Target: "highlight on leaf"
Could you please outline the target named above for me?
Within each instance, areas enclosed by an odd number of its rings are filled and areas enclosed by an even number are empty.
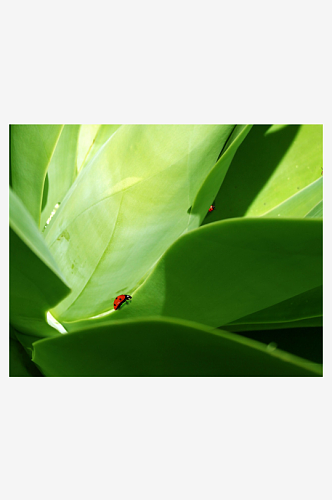
[[[321,125],[216,125],[10,125],[10,305],[12,376],[87,376],[210,376],[322,376],[322,272],[323,162]],[[277,346],[283,330],[289,332],[283,352]],[[299,331],[313,347],[304,351],[299,342]]]

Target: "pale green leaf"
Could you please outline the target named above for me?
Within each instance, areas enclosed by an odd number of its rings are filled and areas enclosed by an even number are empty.
[[[263,215],[265,217],[305,217],[322,201],[323,195],[323,179],[321,177],[300,191],[296,193],[281,204],[277,206]]]
[[[202,184],[215,164],[221,150],[234,128],[230,125],[204,125],[121,126],[86,164],[58,210],[55,219],[46,236],[46,241],[72,289],[72,293],[51,312],[60,321],[88,317],[108,310],[116,295],[133,291],[151,268],[172,243],[187,230],[190,217],[190,209]]]
[[[63,125],[11,125],[11,176],[12,188],[22,201],[39,227],[45,176],[55,148],[63,127]]]
[[[82,125],[79,137],[78,146],[77,171],[79,173],[84,166],[86,166],[99,151],[112,137],[121,125]]]
[[[188,229],[195,229],[203,220],[206,216],[207,210],[205,209],[213,203],[220,187],[227,173],[229,167],[237,150],[248,134],[252,126],[253,125],[236,125],[229,138],[225,144],[218,161],[206,178],[194,201],[193,205],[190,212],[191,216]]]
[[[44,186],[42,211],[40,221],[40,229],[43,229],[52,212],[57,204],[60,204],[74,181],[77,174],[76,164],[77,156],[78,135],[80,130],[80,125],[65,125],[58,141],[49,165],[46,176]]]
[[[260,216],[279,205],[321,177],[323,165],[323,125],[280,125],[276,126],[262,125],[254,125],[247,137],[236,153],[215,201],[216,210],[207,216],[203,223],[208,223],[224,219],[245,216]]]
[[[305,216],[308,218],[322,218],[323,216],[323,201],[321,201]]]

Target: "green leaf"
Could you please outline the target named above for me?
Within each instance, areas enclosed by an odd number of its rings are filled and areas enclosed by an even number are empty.
[[[9,377],[27,377],[42,376],[42,375],[25,351],[19,342],[14,338],[10,335],[9,342]]]
[[[234,322],[230,323],[232,325],[236,324],[281,323],[322,316],[323,312],[323,287],[320,286],[281,302],[270,307],[238,319]]]
[[[15,337],[14,335],[15,340],[18,340],[21,345],[24,349],[29,357],[30,360],[32,356],[32,344],[37,341],[41,339],[41,335],[30,335],[26,333],[22,333],[17,330],[15,330]],[[54,329],[51,330],[52,334],[51,336],[56,336],[60,333]]]
[[[232,132],[221,153],[219,160],[206,178],[194,201],[190,214],[191,216],[188,229],[194,229],[199,226],[205,217],[207,212],[207,208],[213,203],[220,187],[237,150],[248,134],[252,126],[253,125],[237,125]]]
[[[10,190],[10,320],[17,330],[23,332],[38,336],[53,335],[59,333],[46,323],[46,312],[68,294],[69,289],[54,259],[46,245],[43,238],[31,216],[19,198]]]
[[[77,157],[77,173],[79,173],[83,166],[90,152],[101,125],[81,125],[78,144]]]
[[[92,316],[108,310],[116,295],[133,291],[168,247],[188,228],[191,207],[202,184],[215,164],[221,149],[233,130],[233,126],[224,125],[121,126],[109,141],[105,143],[85,166],[58,210],[53,223],[47,232],[46,241],[72,289],[72,293],[51,312],[60,322]]]
[[[205,218],[204,225],[218,220],[243,216],[259,216],[274,208],[321,177],[323,162],[323,130],[322,125],[286,125],[282,126],[254,125],[243,143],[238,150],[215,200],[216,210]]]
[[[104,316],[83,322],[64,322],[65,328],[69,331],[77,330],[89,325],[102,324],[116,320],[154,315],[167,316],[186,319],[216,327],[227,324],[238,319],[320,286],[322,282],[322,221],[318,219],[285,219],[243,218],[223,221],[201,227],[184,235],[173,244],[159,261],[151,274],[134,294],[131,302]]]
[[[306,217],[311,218],[322,218],[323,216],[323,201],[320,201],[306,216]]]
[[[313,327],[302,327],[291,328],[283,327],[281,330],[280,328],[255,331],[251,330],[241,332],[241,335],[246,337],[280,349],[287,352],[316,363],[323,364],[323,328],[319,326]]]
[[[305,318],[303,319],[284,322],[250,323],[237,324],[236,322],[225,325],[221,325],[220,328],[231,332],[238,332],[240,333],[250,331],[270,330],[281,329],[290,329],[316,327],[323,327],[323,316],[314,316],[316,317]]]
[[[65,125],[59,139],[48,167],[44,188],[43,199],[43,208],[40,220],[40,228],[42,229],[48,219],[56,204],[60,204],[77,176],[77,164],[76,166],[77,157],[78,137],[80,129],[80,125]]]
[[[50,339],[44,339],[33,343],[33,360],[45,376],[200,376],[322,376],[322,369],[320,365],[308,361],[255,341],[228,332],[216,331],[194,323],[160,318],[150,318],[136,321],[118,321],[109,326],[63,335]]]
[[[11,177],[13,190],[20,198],[39,227],[45,176],[55,148],[63,127],[63,125],[11,125]]]
[[[77,169],[78,173],[88,164],[106,143],[110,140],[121,125],[82,125],[79,138],[78,147]]]
[[[265,217],[289,217],[294,218],[299,217],[306,217],[322,201],[323,195],[323,179],[319,178],[308,186],[292,196],[282,203],[263,215]]]

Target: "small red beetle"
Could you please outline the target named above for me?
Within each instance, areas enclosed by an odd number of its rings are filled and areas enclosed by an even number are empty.
[[[114,310],[116,310],[120,308],[122,304],[123,304],[127,301],[133,298],[129,295],[122,295],[124,294],[117,296],[114,301]]]
[[[213,205],[211,205],[208,211],[209,212],[213,212],[211,211],[215,210],[215,206]]]

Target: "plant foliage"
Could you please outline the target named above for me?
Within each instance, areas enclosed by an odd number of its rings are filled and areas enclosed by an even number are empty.
[[[12,125],[10,136],[10,270],[11,376],[201,376],[322,376],[322,359],[302,357],[298,335],[291,336],[280,350],[267,332],[300,332],[315,345],[321,345],[322,305],[322,125],[282,126],[213,125]],[[115,312],[112,301],[120,294],[130,294],[132,299]],[[216,210],[207,212],[212,203]],[[316,331],[316,337],[305,334]]]

